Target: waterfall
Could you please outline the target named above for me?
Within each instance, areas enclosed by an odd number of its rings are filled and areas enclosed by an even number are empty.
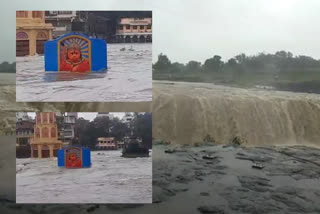
[[[314,94],[259,90],[257,89],[243,89],[203,83],[167,83],[159,81],[153,82],[153,102],[152,106],[153,116],[153,138],[155,139],[168,141],[173,144],[190,144],[203,142],[204,138],[208,136],[217,143],[222,144],[226,144],[231,142],[236,137],[241,138],[245,145],[298,144],[307,144],[320,145],[320,95]]]

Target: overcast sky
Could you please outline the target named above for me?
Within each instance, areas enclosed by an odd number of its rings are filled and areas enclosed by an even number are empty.
[[[97,115],[97,112],[79,112],[78,114],[78,118],[83,117],[84,119],[92,121]],[[117,117],[121,120],[124,115],[124,113],[122,112],[111,112],[109,113],[115,116],[113,117]],[[27,114],[33,118],[35,118],[35,113],[33,112],[27,112],[29,113]]]
[[[273,53],[278,50],[292,51],[294,55],[308,55],[320,60],[320,11],[320,0],[203,0],[199,1],[191,0],[156,0],[152,1],[140,0],[90,0],[56,0],[52,1],[34,0],[11,0],[1,5],[0,21],[2,26],[0,45],[0,61],[6,60],[15,61],[15,10],[129,10],[153,10],[153,61],[157,60],[157,55],[162,52],[168,55],[172,61],[186,62],[190,60],[197,60],[201,62],[216,54],[221,55],[224,61],[240,53],[253,54],[261,52]]]

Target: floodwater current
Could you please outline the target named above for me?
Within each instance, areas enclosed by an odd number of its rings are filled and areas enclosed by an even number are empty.
[[[108,68],[106,73],[93,73],[85,75],[81,74],[62,73],[54,72],[44,72],[44,56],[18,57],[16,59],[17,66],[16,79],[16,98],[18,102],[46,102],[50,101],[57,102],[143,102],[152,101],[152,44],[108,44],[107,49],[107,64]],[[125,47],[125,50],[120,50]]]
[[[91,160],[92,164],[91,168],[69,169],[57,167],[57,162],[56,158],[52,159],[17,159],[16,174],[16,199],[17,203],[152,203],[152,157],[140,158],[122,158],[120,149],[115,151],[91,151]]]

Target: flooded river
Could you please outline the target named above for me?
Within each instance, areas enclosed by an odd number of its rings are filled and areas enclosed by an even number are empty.
[[[72,169],[58,168],[56,158],[52,159],[17,159],[16,178],[16,199],[17,203],[152,203],[152,157],[142,158],[122,158],[120,149],[116,151],[92,151],[91,156],[92,168]]]
[[[260,89],[246,89],[203,83],[169,82],[159,81],[153,81],[153,138],[168,141],[174,144],[186,144],[201,143],[205,139],[221,144],[228,144],[234,139],[241,139],[241,143],[252,146],[278,144],[303,145],[307,145],[311,144],[320,146],[320,94],[287,92],[283,91],[272,91]]]
[[[107,46],[108,62],[108,72],[103,74],[76,75],[72,74],[50,73],[44,71],[44,56],[20,57],[16,57],[17,69],[16,83],[17,91],[17,101],[27,102],[29,101],[52,102],[141,102],[152,101],[152,44],[110,44]],[[125,46],[125,52],[119,50]],[[128,50],[132,47],[133,50]]]

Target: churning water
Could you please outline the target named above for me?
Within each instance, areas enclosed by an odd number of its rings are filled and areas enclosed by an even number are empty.
[[[49,73],[44,71],[44,56],[20,57],[16,58],[17,67],[16,78],[16,99],[20,102],[38,101],[43,102],[51,101],[56,102],[139,102],[152,101],[152,44],[110,44],[107,46],[108,56],[108,69],[107,73],[101,74],[93,73],[85,75],[81,74],[61,73],[54,72]],[[121,51],[122,47],[126,50]]]
[[[74,169],[58,168],[56,159],[17,159],[16,174],[16,199],[17,203],[152,203],[152,157],[142,158],[122,158],[120,150],[115,151],[92,151],[91,156],[92,168],[86,168]]]
[[[320,146],[320,94],[297,93],[281,91],[273,91],[253,89],[243,89],[204,83],[193,83],[154,81],[153,88],[153,125],[153,138],[169,141],[178,144],[189,144],[203,142],[204,139],[210,137],[210,140],[222,144],[227,144],[237,137],[243,140],[243,143],[247,145],[280,144],[311,144]]]

